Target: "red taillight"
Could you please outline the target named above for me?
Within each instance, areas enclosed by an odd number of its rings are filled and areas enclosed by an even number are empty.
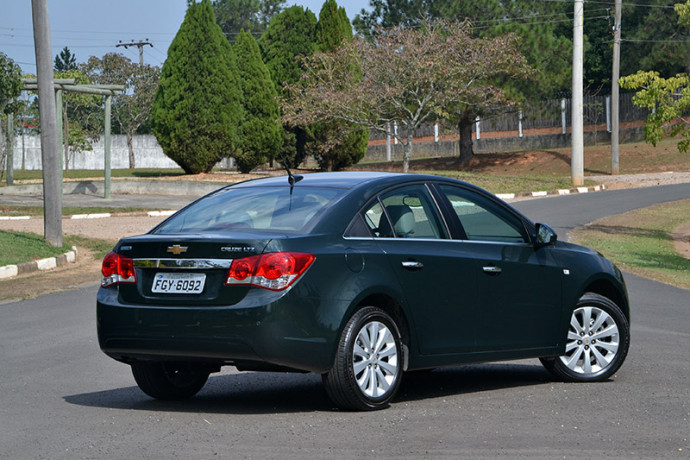
[[[131,258],[125,257],[113,252],[109,252],[104,258],[102,266],[102,277],[101,286],[105,287],[120,283],[136,283],[136,274],[133,261]]]
[[[315,259],[314,255],[310,254],[293,252],[280,252],[258,255],[234,260],[229,271],[225,285],[250,285],[277,291],[285,289],[297,280],[306,270]]]

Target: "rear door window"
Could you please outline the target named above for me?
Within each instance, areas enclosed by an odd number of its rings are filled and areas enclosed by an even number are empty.
[[[435,203],[427,189],[424,185],[420,184],[399,188],[381,195],[379,199],[364,210],[363,217],[372,234],[376,237],[387,238],[402,238],[433,239],[448,238],[448,234],[438,211]]]

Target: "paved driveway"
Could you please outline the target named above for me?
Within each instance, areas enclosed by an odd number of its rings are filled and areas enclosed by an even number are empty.
[[[0,421],[0,458],[252,458],[357,457],[406,458],[451,456],[468,458],[523,457],[556,458],[688,458],[690,451],[690,363],[687,352],[690,348],[689,292],[630,275],[626,276],[632,302],[632,344],[627,362],[611,382],[596,384],[565,384],[552,381],[536,360],[457,367],[405,377],[398,399],[389,409],[369,414],[334,411],[316,375],[240,373],[230,370],[212,377],[196,399],[175,403],[151,400],[137,390],[127,367],[108,358],[99,351],[95,333],[95,286],[0,307]],[[533,218],[550,223],[563,235],[575,226],[601,217],[658,202],[690,197],[690,185],[653,189],[612,192],[520,202],[515,204]]]

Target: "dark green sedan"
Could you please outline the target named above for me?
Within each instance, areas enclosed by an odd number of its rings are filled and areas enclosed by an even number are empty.
[[[405,372],[468,363],[537,357],[555,377],[568,381],[599,381],[609,379],[622,365],[629,347],[629,304],[623,277],[615,265],[593,250],[560,241],[547,225],[535,224],[498,198],[468,183],[435,176],[353,172],[294,175],[250,181],[222,188],[185,207],[146,234],[122,239],[104,259],[97,305],[99,347],[109,356],[129,365],[141,390],[156,399],[190,398],[202,388],[210,374],[229,364],[240,370],[315,372],[322,375],[326,390],[334,403],[343,408],[363,410],[385,408],[395,396]]]

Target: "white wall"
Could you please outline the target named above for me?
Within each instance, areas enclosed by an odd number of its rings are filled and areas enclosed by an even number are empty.
[[[133,137],[133,146],[137,168],[176,168],[179,166],[164,154],[154,135],[138,135]],[[70,160],[70,169],[104,169],[104,148],[102,139],[93,144],[93,150],[73,153]],[[125,169],[129,167],[127,141],[125,135],[112,135],[111,140],[111,169]],[[24,136],[25,169],[30,170],[41,170],[41,160],[40,136]],[[13,166],[16,171],[22,168],[22,136],[16,136],[15,141]]]

